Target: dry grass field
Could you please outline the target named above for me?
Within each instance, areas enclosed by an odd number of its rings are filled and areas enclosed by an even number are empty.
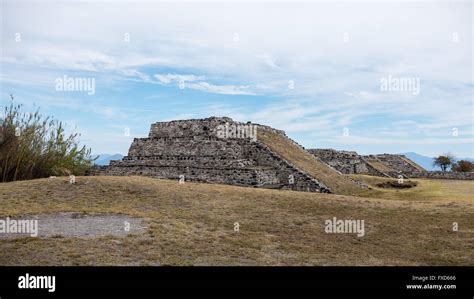
[[[466,204],[468,205],[474,203],[474,181],[430,179],[413,179],[410,181],[417,182],[417,187],[409,189],[393,189],[379,188],[375,185],[379,183],[390,181],[390,179],[379,177],[364,175],[351,175],[355,179],[361,181],[370,186],[371,190],[364,194],[364,196],[378,198],[402,200],[410,200],[411,204],[430,202],[448,202],[452,204]]]
[[[138,177],[76,177],[76,185],[69,184],[66,177],[53,178],[0,184],[0,218],[59,212],[118,214],[140,217],[148,225],[144,233],[93,238],[56,236],[50,237],[24,237],[13,239],[0,239],[0,265],[474,265],[474,181],[417,180],[417,187],[406,190],[394,190],[375,188],[361,197],[250,188],[222,185],[190,183],[179,184],[175,181]],[[365,221],[365,236],[359,238],[354,234],[326,234],[324,221],[333,217],[340,219],[359,219]],[[370,186],[386,179],[360,176]],[[453,231],[453,221],[458,223],[460,231]],[[234,231],[234,222],[239,222],[239,231]]]

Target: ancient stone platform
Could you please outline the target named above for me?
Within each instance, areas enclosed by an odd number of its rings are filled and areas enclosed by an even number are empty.
[[[367,155],[360,155],[354,151],[339,151],[332,149],[309,149],[308,151],[332,167],[344,174],[363,174],[387,177],[396,178],[401,175],[406,178],[413,177],[423,177],[428,172],[423,168],[403,155],[389,154]]]
[[[333,191],[322,182],[283,158],[258,139],[258,132],[266,130],[288,138],[283,131],[259,124],[237,122],[228,117],[211,117],[205,119],[181,120],[152,123],[148,138],[135,138],[126,157],[118,161],[111,161],[109,166],[95,168],[90,174],[95,175],[116,175],[121,176],[136,175],[196,182],[217,183],[256,187],[286,189],[300,191],[329,193]]]

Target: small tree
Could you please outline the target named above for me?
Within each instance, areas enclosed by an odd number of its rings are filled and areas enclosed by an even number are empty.
[[[458,172],[472,172],[474,169],[474,163],[471,162],[466,160],[460,160],[452,166],[452,170]]]
[[[447,168],[454,164],[455,160],[455,156],[449,153],[445,153],[445,154],[439,156],[435,158],[434,157],[433,166],[435,166],[440,167],[443,172],[444,172],[448,169]]]

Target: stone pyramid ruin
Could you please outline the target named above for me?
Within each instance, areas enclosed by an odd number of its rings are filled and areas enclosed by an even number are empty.
[[[122,160],[111,161],[109,166],[98,167],[90,174],[95,175],[116,175],[120,176],[135,175],[195,182],[216,183],[267,188],[284,189],[299,191],[331,193],[348,193],[347,191],[360,189],[357,183],[346,177],[311,154],[295,142],[286,136],[285,132],[263,125],[237,122],[227,117],[212,117],[204,119],[181,120],[153,123],[147,138],[135,138],[127,155]]]
[[[421,177],[425,175],[427,171],[410,159],[403,155],[395,154],[360,155],[356,152],[352,151],[339,151],[332,149],[309,149],[308,151],[335,169],[345,174],[364,174],[392,178],[397,178],[402,175],[405,178],[410,178]]]

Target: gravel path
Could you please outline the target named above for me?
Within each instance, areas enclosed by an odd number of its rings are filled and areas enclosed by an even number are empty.
[[[26,236],[31,236],[31,232],[34,231],[34,226],[31,221],[37,220],[37,233],[38,237],[49,237],[53,236],[76,237],[91,238],[105,236],[125,236],[129,234],[143,233],[147,227],[145,223],[142,219],[118,214],[91,214],[66,212],[64,213],[31,215],[20,218],[10,218],[9,223],[11,224],[13,220],[30,220],[29,230],[25,233],[4,233],[0,232],[0,239],[25,237]],[[6,217],[0,217],[0,221],[7,221]]]

